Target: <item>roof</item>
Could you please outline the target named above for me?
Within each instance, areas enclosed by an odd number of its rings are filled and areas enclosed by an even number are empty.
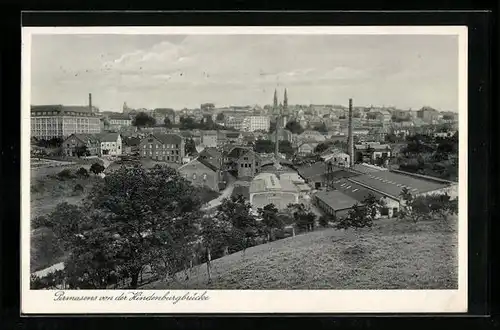
[[[221,165],[220,161],[222,156],[220,152],[217,149],[213,148],[205,148],[199,155],[197,158],[201,163],[215,171],[219,169],[220,169]]]
[[[227,132],[226,135],[227,138],[238,138],[240,136],[240,132]]]
[[[130,116],[126,114],[120,113],[112,113],[114,114],[109,114],[108,117],[111,121],[113,119],[120,120],[131,120]]]
[[[217,171],[210,166],[203,162],[198,159],[195,159],[191,161],[190,162],[183,165],[176,170],[181,171],[184,169],[193,168],[205,168],[212,171]]]
[[[98,135],[98,139],[102,142],[116,142],[120,134],[118,133],[111,132],[109,133],[102,133]]]
[[[94,134],[82,133],[73,133],[75,134],[71,134],[67,139],[68,139],[72,136],[76,137],[78,139],[84,143],[91,143],[89,144],[95,143],[99,143],[99,141],[100,141],[98,136]]]
[[[159,133],[155,133],[145,137],[145,139],[146,139],[152,136],[164,144],[176,144],[180,143],[183,139],[181,135],[172,133],[170,134]]]
[[[358,201],[363,203],[364,199],[370,195],[373,195],[375,198],[380,199],[384,197],[384,195],[373,191],[358,184],[352,182],[346,179],[343,179],[333,183],[334,188],[346,195],[357,200]]]
[[[354,170],[361,173],[369,173],[383,171],[387,171],[387,169],[385,168],[369,164],[365,164],[364,163],[360,164],[355,164],[353,167]]]
[[[421,179],[408,175],[401,174],[389,171],[381,171],[377,172],[369,173],[348,179],[354,182],[363,184],[364,185],[388,195],[399,198],[399,195],[404,187],[408,188],[412,194],[424,193],[444,188],[448,186],[448,184],[435,182],[435,181]]]
[[[337,190],[332,191],[321,191],[316,194],[315,197],[322,201],[334,210],[339,210],[348,209],[352,208],[355,204],[359,204],[358,200],[355,199]]]
[[[141,139],[137,137],[125,137],[122,141],[124,145],[129,146],[138,146],[140,143]]]
[[[255,176],[250,185],[249,191],[250,193],[261,192],[276,191],[283,192],[281,191],[290,192],[297,192],[297,187],[287,178],[278,178],[275,174],[271,173],[260,173],[256,176]]]
[[[53,105],[32,105],[31,107],[31,111],[48,111],[69,112],[85,112],[90,113],[90,107],[86,105],[87,106],[75,106]],[[97,108],[93,107],[92,108],[93,110],[97,112]]]
[[[304,165],[297,168],[298,173],[306,180],[313,177],[325,174],[327,170],[327,166],[325,162],[316,162],[316,163]]]
[[[374,150],[387,150],[388,147],[389,151],[391,149],[390,145],[386,144],[370,143],[368,144],[356,144],[355,147],[358,150],[365,150],[369,148],[373,149]]]

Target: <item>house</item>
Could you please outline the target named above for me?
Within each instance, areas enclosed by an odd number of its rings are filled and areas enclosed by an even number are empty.
[[[115,129],[119,130],[123,127],[128,127],[132,125],[132,120],[129,115],[121,113],[111,113],[113,114],[109,114],[107,120],[108,118],[109,129]]]
[[[210,163],[200,158],[197,158],[184,165],[178,168],[178,172],[195,186],[207,187],[212,190],[219,191],[219,184],[221,180],[221,174],[219,169],[210,165]]]
[[[436,120],[437,120],[440,114],[437,110],[427,106],[421,108],[421,109],[417,111],[417,118],[421,118],[424,122],[431,123]]]
[[[86,155],[89,156],[99,156],[101,153],[101,144],[98,136],[94,134],[82,133],[73,133],[64,140],[62,144],[63,154],[67,156],[73,157],[78,156],[78,151],[84,151],[85,154],[80,154],[80,156]]]
[[[303,165],[297,168],[298,173],[305,181],[308,184],[314,189],[320,189],[327,186],[329,181],[334,182],[334,181],[359,175],[359,174],[341,167],[338,167],[332,164],[334,166],[329,167],[327,162],[320,161],[315,163]]]
[[[137,137],[124,137],[123,136],[122,141],[123,154],[131,154],[135,153],[139,151],[139,146],[141,139]]]
[[[227,143],[234,144],[241,144],[243,140],[242,138],[242,134],[239,132],[229,131],[224,135],[226,135]]]
[[[172,134],[155,133],[147,136],[142,139],[139,145],[140,156],[144,158],[172,163],[181,164],[185,154],[185,143],[184,139],[181,135],[172,133]]]
[[[391,157],[391,149],[390,145],[386,144],[381,144],[378,142],[362,142],[364,143],[354,145],[356,159],[358,162],[364,160],[364,158],[368,158],[372,161],[376,161],[378,159],[386,159]]]
[[[122,146],[122,139],[120,133],[103,133],[98,136],[100,143],[101,155],[106,155],[115,156],[122,155],[123,151]]]
[[[319,142],[323,142],[326,140],[325,136],[321,133],[317,131],[311,130],[307,130],[298,135],[298,140],[302,142],[309,141]]]
[[[244,153],[237,159],[236,164],[238,171],[238,178],[252,178],[258,173],[260,164],[259,163],[259,158],[253,150],[249,150]]]
[[[249,200],[253,210],[261,208],[269,204],[274,204],[279,210],[284,209],[290,204],[299,202],[299,191],[296,185],[286,176],[279,176],[273,173],[259,173],[251,182],[249,189]]]
[[[300,156],[304,156],[309,155],[313,153],[316,147],[319,143],[314,142],[311,142],[307,143],[303,143],[299,145],[298,150],[298,155]]]
[[[217,147],[217,138],[218,136],[217,131],[209,130],[205,131],[202,131],[201,134],[201,144],[205,146],[206,147]]]
[[[349,167],[350,163],[350,157],[348,154],[337,149],[333,149],[335,150],[327,151],[321,155],[321,158],[325,161],[329,161],[334,165],[340,167]]]

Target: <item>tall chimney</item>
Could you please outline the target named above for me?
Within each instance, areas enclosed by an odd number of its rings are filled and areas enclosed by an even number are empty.
[[[89,109],[91,113],[93,112],[92,103],[92,95],[93,94],[89,93]]]
[[[352,100],[350,97],[349,102],[349,108],[348,129],[348,152],[350,160],[349,161],[349,166],[352,168],[354,164],[354,145],[353,138],[352,109]]]

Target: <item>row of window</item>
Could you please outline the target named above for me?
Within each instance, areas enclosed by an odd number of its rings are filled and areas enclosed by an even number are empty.
[[[241,168],[252,168],[252,164],[246,163],[243,164],[242,162],[240,165]]]
[[[143,155],[147,155],[147,154],[151,155],[155,154],[156,155],[162,155],[160,154],[167,155],[179,155],[179,151],[178,150],[174,151],[166,150],[168,151],[163,151],[163,153],[160,151],[155,151],[154,153],[151,151],[143,151]]]
[[[156,148],[159,149],[163,148],[164,149],[170,149],[179,148],[179,144],[167,144],[159,145],[161,144],[156,144]],[[153,144],[149,144],[149,149],[151,149],[153,148]],[[144,146],[143,144],[143,149],[146,149],[147,147],[146,143]],[[161,147],[162,146],[164,147]]]
[[[194,180],[198,179],[197,178],[197,174],[195,173],[193,173],[192,178]],[[202,179],[205,180],[207,179],[207,174],[205,173],[203,174],[202,175]],[[185,178],[188,178],[188,174],[186,172],[184,175]]]
[[[157,160],[168,161],[175,162],[179,162],[180,160],[179,156],[160,156],[156,155],[155,159]],[[149,157],[153,158],[153,156],[151,152],[149,153]],[[145,152],[143,155],[146,156]]]

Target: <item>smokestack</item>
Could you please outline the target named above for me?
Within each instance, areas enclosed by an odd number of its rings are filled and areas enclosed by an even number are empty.
[[[352,100],[350,97],[349,102],[349,107],[348,128],[348,149],[349,147],[348,153],[350,157],[349,164],[350,167],[352,168],[354,164],[354,149],[352,119]]]
[[[93,94],[89,93],[89,109],[91,113],[93,112],[92,103],[92,95]]]

